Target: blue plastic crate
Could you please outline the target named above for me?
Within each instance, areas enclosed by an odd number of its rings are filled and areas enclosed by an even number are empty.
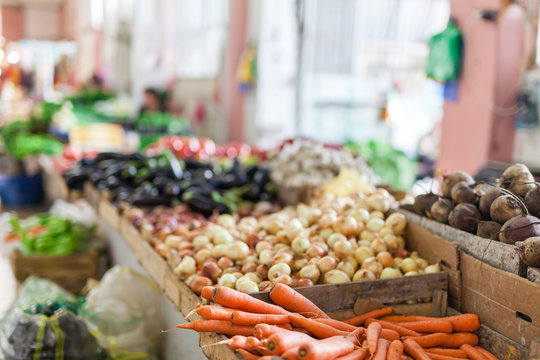
[[[42,178],[41,173],[30,177],[24,175],[10,176],[0,175],[0,198],[2,199],[2,203],[8,206],[31,205],[42,203],[44,194]]]

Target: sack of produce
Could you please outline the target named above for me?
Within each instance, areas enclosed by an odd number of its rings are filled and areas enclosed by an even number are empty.
[[[35,277],[30,277],[24,283],[20,294],[0,324],[0,355],[7,360],[40,359],[105,359],[106,355],[98,347],[94,339],[78,315],[78,299],[57,285],[49,281]]]
[[[161,325],[160,309],[161,293],[158,287],[147,278],[128,268],[115,266],[106,273],[98,286],[92,289],[88,294],[84,308],[83,315],[85,323],[96,338],[100,346],[108,350],[112,359],[149,359],[156,358],[156,347],[160,335]]]

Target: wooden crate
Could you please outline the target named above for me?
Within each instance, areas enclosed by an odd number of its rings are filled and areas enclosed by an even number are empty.
[[[467,232],[463,231],[416,214],[406,210],[400,209],[399,212],[403,213],[406,217],[408,222],[420,226],[445,239],[457,242],[462,250],[480,260],[496,268],[524,277],[526,276],[527,268],[521,260],[518,253],[514,250],[514,246],[497,241],[486,239]]]
[[[521,346],[529,347],[535,337],[540,337],[540,285],[518,276],[493,267],[474,258],[466,253],[461,253],[462,288],[463,294],[462,311],[475,313],[479,315],[481,322],[495,331],[507,337]]]
[[[115,206],[109,200],[105,195],[99,200],[98,211],[99,217],[108,225],[116,231],[119,231],[120,225],[120,216],[119,209]]]
[[[50,256],[36,255],[26,256],[19,250],[14,250],[10,255],[10,262],[15,278],[20,282],[24,281],[27,277],[33,275],[51,280],[55,282],[70,292],[77,294],[82,290],[89,278],[99,279],[101,274],[100,263],[100,252],[96,249],[91,249],[87,252],[61,256]]]
[[[98,211],[101,198],[102,197],[100,192],[95,187],[92,183],[88,182],[86,182],[83,189],[83,193],[84,197],[93,208],[97,211]]]

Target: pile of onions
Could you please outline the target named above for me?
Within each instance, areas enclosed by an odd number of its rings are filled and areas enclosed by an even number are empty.
[[[336,197],[328,194],[314,200],[311,205],[301,204],[284,208],[278,212],[257,218],[249,217],[240,218],[236,215],[222,215],[194,231],[183,230],[167,236],[154,247],[169,257],[169,263],[174,263],[174,273],[183,280],[197,293],[207,284],[220,284],[247,293],[267,290],[277,282],[293,286],[310,286],[316,284],[337,284],[347,282],[391,278],[440,271],[439,265],[430,265],[416,253],[405,250],[404,232],[407,224],[404,216],[398,212],[384,217],[392,198],[386,190],[378,189],[372,193],[347,197]]]

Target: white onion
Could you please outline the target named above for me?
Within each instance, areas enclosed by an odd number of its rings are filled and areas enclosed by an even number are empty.
[[[281,231],[278,231],[276,235],[275,234],[276,239],[279,243],[288,244],[290,243],[291,239],[291,238],[288,232],[284,230],[279,230]]]
[[[228,214],[222,214],[218,216],[217,220],[217,224],[227,228],[231,228],[235,227],[236,223],[236,221],[234,217],[232,215]]]
[[[244,293],[250,293],[259,292],[259,289],[258,284],[248,278],[243,277],[243,278],[238,279],[235,285],[236,290],[237,290]]]
[[[193,246],[196,248],[201,248],[206,245],[210,243],[210,239],[207,236],[201,235],[197,236],[193,239]]]
[[[369,219],[370,215],[369,211],[364,208],[357,208],[352,211],[352,216],[356,219],[358,223],[363,223],[365,224]]]
[[[312,244],[312,245],[316,245],[320,247],[325,251],[329,251],[329,246],[324,242],[315,242],[313,243]]]
[[[259,284],[262,280],[260,276],[255,272],[249,272],[244,275],[244,277],[250,278],[249,279],[257,284]]]
[[[280,263],[273,265],[268,271],[268,280],[273,281],[280,276],[284,274],[286,275],[290,275],[291,273],[291,269],[288,264],[284,263]]]
[[[345,273],[350,278],[352,278],[355,272],[355,268],[354,267],[351,263],[345,261],[341,261],[337,266],[336,269],[341,271]]]
[[[246,258],[249,254],[249,246],[245,243],[240,241],[236,241],[231,244],[227,245],[226,244],[226,248],[223,254],[233,260],[240,260]]]
[[[364,246],[360,246],[355,250],[355,254],[354,255],[357,262],[360,266],[367,258],[374,256],[374,252],[371,248]]]
[[[406,219],[404,215],[396,212],[392,214],[387,218],[385,222],[385,226],[390,226],[395,234],[402,234],[406,227],[407,223]]]
[[[405,247],[405,241],[403,237],[401,236],[397,236],[398,242],[398,248],[400,249],[404,249]]]
[[[385,235],[382,239],[386,245],[389,251],[393,251],[399,249],[399,242],[398,238],[394,235],[387,234],[389,235]]]
[[[403,261],[403,258],[399,257],[395,257],[393,260],[393,262],[392,267],[398,269],[400,268]]]
[[[416,271],[410,271],[408,272],[407,272],[403,275],[406,276],[410,276],[417,275],[420,273]]]
[[[379,218],[373,217],[367,222],[366,227],[366,229],[372,232],[376,232],[375,233],[382,229],[382,228],[384,225],[384,220],[383,220]]]
[[[184,280],[184,282],[187,284],[185,285],[191,286],[192,281],[198,276],[197,274],[193,274],[191,275]]]
[[[330,247],[333,247],[334,243],[339,240],[346,240],[347,238],[343,235],[339,233],[332,233],[328,238],[326,242]]]
[[[196,262],[193,258],[189,256],[185,256],[182,260],[175,268],[173,272],[177,276],[182,280],[183,280],[190,276],[191,275],[195,274],[196,270]]]
[[[326,229],[321,230],[319,234],[320,237],[326,241],[330,235],[334,232],[333,229],[328,228],[324,228]]]
[[[427,266],[424,270],[425,272],[426,273],[434,273],[441,272],[441,269],[439,263],[436,264]]]
[[[392,278],[399,277],[403,276],[400,270],[394,268],[388,267],[382,270],[380,277],[382,279]]]
[[[320,246],[316,244],[312,244],[306,251],[306,253],[310,258],[314,258],[324,256],[326,253],[326,251]]]
[[[415,259],[417,263],[419,269],[424,270],[429,264],[426,259],[420,258],[416,258],[418,259]]]
[[[285,246],[278,248],[280,249],[275,250],[275,253],[278,254],[284,253],[288,253],[292,254],[293,253],[290,247],[286,245]]]
[[[201,249],[195,253],[193,257],[195,260],[197,264],[203,264],[208,258],[212,257],[212,253],[210,250],[206,249]]]
[[[273,245],[266,241],[259,241],[255,246],[255,250],[258,255],[264,250],[271,250]]]
[[[379,260],[375,257],[368,257],[370,258],[365,259],[361,266],[361,269],[369,270],[375,274],[376,276],[380,276],[379,275],[383,269],[383,267]]]
[[[415,259],[408,257],[410,258],[405,258],[402,262],[400,268],[403,273],[407,273],[411,271],[418,271],[418,265]]]
[[[311,242],[310,241],[307,237],[303,236],[298,236],[292,241],[291,245],[291,249],[297,254],[303,253],[311,246]]]
[[[390,267],[392,267],[393,262],[393,258],[391,254],[390,253],[386,251],[381,251],[383,252],[378,253],[376,257],[378,257],[377,258],[385,268]]]
[[[345,216],[338,222],[338,226],[337,227],[339,232],[346,236],[350,236],[356,234],[357,230],[358,230],[358,226],[357,222],[355,218],[351,216]]]
[[[272,265],[274,265],[280,263],[286,263],[287,265],[291,265],[293,261],[294,258],[293,255],[287,252],[283,252],[275,255],[272,259]]]
[[[272,261],[273,255],[272,251],[270,250],[263,250],[259,255],[259,263],[267,265],[270,265]]]
[[[342,271],[334,269],[335,270],[331,270],[324,274],[324,277],[323,282],[326,284],[337,284],[350,282],[350,278],[347,275],[347,274]]]
[[[380,252],[387,251],[388,249],[384,241],[380,239],[376,238],[371,242],[370,246],[375,252],[377,254]]]
[[[283,274],[275,278],[273,282],[276,283],[280,283],[284,284],[288,286],[292,286],[293,281],[291,277],[289,275]]]
[[[361,246],[367,247],[369,248],[371,244],[371,241],[375,239],[374,238],[371,240],[359,240],[357,243],[358,247],[363,247]]]
[[[225,229],[221,228],[220,227],[221,230],[217,232],[214,236],[213,242],[217,245],[222,244],[231,244],[234,240],[230,232]]]
[[[319,268],[315,265],[311,264],[308,264],[303,267],[299,272],[300,277],[303,278],[307,278],[311,280],[314,284],[319,280],[320,274]]]
[[[175,235],[168,235],[165,239],[165,244],[170,248],[177,248],[179,244],[183,241],[183,238],[179,236]]]
[[[358,270],[353,276],[353,281],[361,281],[374,280],[377,278],[375,274],[369,270],[361,269],[362,270]]]
[[[377,238],[377,235],[371,231],[365,230],[361,232],[360,239],[362,240],[366,240],[371,242],[372,241]]]
[[[317,265],[319,269],[322,273],[325,273],[333,269],[337,266],[337,260],[334,258],[330,256],[325,256],[317,261]]]
[[[394,235],[394,232],[391,227],[389,227],[385,224],[378,233],[381,238],[383,238],[387,235]]]
[[[232,274],[228,273],[229,274],[224,274],[220,277],[218,281],[218,285],[224,286],[235,289],[236,280],[237,281],[236,277]]]
[[[345,258],[354,254],[354,251],[352,246],[350,242],[345,239],[340,239],[342,240],[337,240],[333,245],[333,249],[336,255],[340,258]]]

